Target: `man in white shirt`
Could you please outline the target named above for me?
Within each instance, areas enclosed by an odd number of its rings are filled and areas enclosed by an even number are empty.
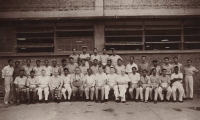
[[[121,70],[126,68],[124,67],[126,66],[122,65],[122,61],[123,60],[119,59],[118,59],[116,67],[115,65],[116,74],[120,75],[121,74]]]
[[[149,72],[150,71],[149,68],[149,64],[146,60],[146,56],[141,56],[141,62],[142,63],[138,64],[138,70],[141,75],[143,70],[147,70],[147,75],[149,75],[148,71]]]
[[[112,51],[112,55],[108,58],[111,59],[112,63],[112,67],[113,65],[115,67],[117,64],[117,60],[119,59],[123,60],[122,59],[119,55],[116,55],[116,50],[114,48]]]
[[[88,75],[87,74],[87,69],[89,69],[89,68],[86,64],[86,60],[84,59],[81,60],[81,65],[79,66],[81,73],[83,73],[84,76]]]
[[[135,99],[138,100],[139,96],[139,87],[138,83],[140,80],[140,74],[136,72],[137,70],[137,68],[136,67],[132,67],[132,73],[129,73],[130,85],[129,91],[130,97],[133,101],[134,97],[133,93],[134,89],[136,90],[136,94]]]
[[[101,60],[100,57],[100,55],[98,55],[98,51],[97,48],[94,48],[93,50],[94,54],[92,56],[91,54],[90,61],[93,65],[93,63],[94,59],[97,59],[98,63],[99,64]]]
[[[130,82],[130,80],[127,74],[125,74],[125,68],[123,69],[121,69],[121,73],[122,74],[118,75],[117,80],[116,80],[119,91],[118,96],[119,94],[118,98],[122,101],[120,102],[125,103],[126,99],[124,98],[126,98],[125,94],[127,90],[128,86],[128,82]],[[118,92],[117,90],[116,92]]]
[[[107,61],[109,57],[110,56],[106,54],[106,49],[104,47],[102,50],[102,55],[100,55],[101,63],[104,67],[107,65]]]
[[[40,60],[36,60],[36,65],[33,69],[34,72],[36,77],[42,76],[41,75],[42,71],[42,67],[43,68],[40,64],[41,61]]]
[[[60,65],[61,76],[64,76],[64,68],[67,68],[67,63],[66,59],[62,59],[61,61],[62,63],[61,67]]]
[[[69,64],[67,66],[68,69],[70,74],[73,74],[76,67],[77,69],[78,65],[78,64],[74,62],[74,58],[72,57],[70,57],[69,60]]]
[[[164,58],[165,62],[162,66],[162,69],[166,69],[166,76],[167,74],[170,78],[173,71],[173,66],[169,63],[169,59],[170,58],[166,57]]]
[[[44,65],[42,69],[46,71],[46,74],[44,75],[48,76],[52,76],[52,68],[53,67],[49,66],[49,62],[50,61],[46,60],[44,61]]]
[[[38,78],[38,82],[39,88],[38,88],[39,102],[42,103],[42,99],[43,97],[42,93],[44,90],[45,99],[45,103],[48,103],[49,89],[49,82],[50,76],[46,76],[46,71],[44,70],[42,70],[42,76],[39,76]]]
[[[182,64],[178,62],[178,57],[174,57],[174,59],[173,57],[174,63],[172,63],[173,70],[173,74],[175,72],[174,69],[175,66],[177,66],[179,70],[178,71],[178,72],[183,73],[183,69]]]
[[[26,60],[26,64],[27,65],[23,66],[25,76],[28,77],[30,77],[30,73],[33,69],[33,66],[31,66],[31,60],[29,59]]]
[[[27,77],[25,76],[24,75],[24,71],[22,70],[19,71],[19,76],[15,78],[14,85],[15,83],[16,91],[17,105],[19,105],[21,100],[20,97],[21,99],[20,93],[23,93],[25,97],[26,96],[27,96],[28,102],[27,104],[29,105],[30,103],[30,99],[27,93],[27,86],[26,85],[27,81]]]
[[[109,92],[112,88],[114,91],[114,93],[116,102],[119,102],[118,93],[117,83],[117,79],[118,75],[114,73],[116,72],[115,71],[114,67],[111,67],[110,70],[110,72],[107,76],[107,85],[105,85],[105,102],[109,101],[108,100]]]
[[[58,71],[55,71],[55,74],[50,78],[49,82],[50,92],[52,96],[52,98],[55,102],[56,100],[58,104],[59,103],[61,99],[61,89],[63,85],[63,82],[61,78],[58,74],[59,74]],[[56,93],[58,94],[55,94]]]
[[[183,74],[179,72],[179,67],[177,66],[174,67],[174,72],[171,76],[171,80],[172,88],[173,101],[176,102],[176,91],[178,88],[179,94],[179,102],[183,103],[181,102],[183,102],[183,97],[184,91],[182,83],[183,78]]]
[[[97,73],[95,77],[96,77],[96,81],[95,85],[96,83],[95,88],[96,102],[97,104],[98,100],[98,95],[100,89],[101,91],[101,103],[103,103],[104,102],[105,88],[106,83],[107,79],[107,77],[105,73],[103,71],[103,66],[99,66],[98,69],[99,72]]]
[[[58,61],[54,60],[52,62],[52,75],[55,75],[55,72],[58,72],[59,76],[61,73],[60,67],[57,66],[57,62]]]
[[[135,67],[137,72],[138,68],[137,64],[134,63],[134,57],[132,56],[130,56],[130,63],[127,64],[126,69],[126,73],[129,74],[127,75],[132,74],[132,68]]]
[[[93,100],[94,93],[95,79],[96,81],[95,75],[92,74],[92,70],[90,69],[86,70],[88,71],[88,73],[85,77],[85,86],[84,84],[85,88],[86,102],[90,99],[92,102]],[[89,95],[90,92],[90,97]]]
[[[98,73],[98,69],[99,65],[98,64],[98,60],[96,59],[93,60],[93,65],[91,66],[92,74],[95,75]]]
[[[69,74],[69,70],[66,68],[64,68],[64,76],[62,78],[63,83],[63,87],[62,90],[61,90],[64,97],[65,101],[71,101],[70,98],[71,98],[72,90],[71,85],[72,87],[71,82],[71,75]],[[66,90],[68,93],[68,98],[66,95]]]
[[[105,73],[108,74],[110,73],[110,69],[112,62],[111,60],[107,60],[107,64],[105,68]],[[113,66],[112,65],[112,67],[113,67]]]
[[[2,80],[3,80],[2,82],[5,88],[4,105],[5,103],[7,106],[8,102],[12,102],[11,100],[13,96],[13,87],[14,89],[13,84],[13,74],[14,70],[13,65],[13,60],[8,60],[8,65],[3,68],[2,71]]]
[[[156,72],[156,75],[159,76],[161,76],[159,75],[163,72],[161,72],[161,68],[158,64],[158,61],[157,60],[153,60],[152,62],[153,66],[151,66],[150,70],[151,68],[151,70],[155,68]],[[152,75],[152,72],[151,74],[152,71],[150,71],[150,75]]]
[[[78,64],[78,60],[79,56],[76,52],[76,49],[74,47],[72,50],[72,55],[68,56],[71,57],[74,59],[74,63]]]
[[[86,51],[87,51],[87,47],[85,46],[83,46],[82,51],[83,49],[83,53],[79,55],[79,61],[82,61],[83,59],[87,62],[85,63],[88,68],[89,68],[89,64],[90,56]]]

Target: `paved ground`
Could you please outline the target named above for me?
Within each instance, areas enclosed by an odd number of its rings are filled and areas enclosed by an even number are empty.
[[[164,102],[155,104],[151,103],[143,103],[141,102],[137,103],[133,102],[119,103],[115,103],[114,101],[110,101],[106,103],[84,102],[63,102],[58,104],[56,103],[50,103],[46,104],[44,103],[40,104],[30,105],[23,104],[18,106],[14,105],[6,106],[2,104],[0,106],[0,120],[200,120],[200,97],[196,97],[194,100],[186,101],[183,103],[168,103]]]

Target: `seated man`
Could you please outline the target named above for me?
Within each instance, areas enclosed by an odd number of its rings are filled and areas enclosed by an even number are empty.
[[[95,79],[95,75],[92,74],[92,70],[90,68],[86,71],[88,71],[88,73],[85,77],[85,86],[84,84],[85,88],[86,102],[89,100],[89,97],[92,102],[94,94]],[[89,91],[90,93],[90,98],[89,95]]]
[[[33,76],[35,75],[35,72],[33,71],[30,72],[30,76],[27,80],[27,84],[28,88],[27,91],[28,89],[27,93],[28,92],[27,96],[28,94],[28,98],[30,98],[30,93],[34,94],[33,95],[32,98],[31,96],[33,104],[37,103],[36,102],[36,95],[38,88],[38,81],[37,77]]]
[[[121,69],[121,73],[122,74],[118,75],[117,80],[117,84],[119,91],[118,95],[119,94],[118,98],[122,100],[120,101],[123,103],[125,103],[126,99],[125,98],[125,94],[127,90],[128,86],[128,83],[130,80],[127,74],[125,74],[125,68],[123,69]]]
[[[72,90],[71,85],[72,87],[71,82],[71,74],[70,76],[68,68],[64,68],[64,76],[62,78],[63,83],[63,87],[62,90],[61,90],[64,97],[65,101],[69,101],[67,100],[71,101],[70,97],[71,99]],[[68,99],[66,95],[66,94],[66,90],[68,93]]]
[[[48,76],[46,76],[46,71],[44,70],[40,71],[42,72],[42,76],[39,76],[38,78],[38,82],[39,88],[38,88],[39,102],[42,103],[42,99],[43,97],[42,93],[44,90],[45,99],[45,103],[48,103],[49,89],[49,81],[50,77]]]
[[[79,92],[80,99],[78,100],[82,101],[83,91],[84,91],[83,87],[84,79],[85,79],[83,74],[81,73],[80,68],[76,68],[75,71],[75,73],[71,75],[71,82],[73,94],[73,101],[76,101],[76,94],[78,90]]]
[[[151,73],[153,74],[149,76],[151,77],[150,78],[151,84],[149,89],[150,93],[150,99],[153,100],[153,96],[152,93],[154,90],[154,101],[155,105],[157,102],[158,92],[159,80],[159,76],[157,74],[156,68],[152,68]]]
[[[143,91],[145,91],[145,103],[149,102],[148,101],[149,95],[149,88],[151,81],[150,83],[150,78],[151,77],[147,76],[148,71],[144,69],[143,71],[142,69],[142,74],[140,82],[140,96],[142,103],[143,101]]]
[[[59,103],[61,99],[61,89],[63,85],[63,84],[62,80],[60,76],[58,76],[59,72],[57,71],[55,71],[53,76],[51,77],[49,82],[50,92],[52,96],[52,98],[55,102],[57,99],[57,103]]]
[[[99,66],[98,69],[99,72],[97,73],[95,77],[96,77],[95,93],[96,97],[96,104],[98,101],[98,93],[100,89],[101,91],[101,102],[102,104],[104,100],[105,88],[104,88],[106,83],[107,77],[107,75],[103,72],[104,70],[103,71],[103,66]]]
[[[179,92],[179,102],[183,103],[181,102],[183,102],[183,98],[184,90],[182,83],[183,78],[183,74],[179,72],[179,68],[180,67],[176,66],[174,68],[174,72],[176,72],[171,75],[171,79],[172,89],[173,101],[176,102],[176,92],[177,88]]]
[[[170,86],[170,78],[167,74],[166,75],[167,71],[166,69],[162,69],[162,74],[159,78],[159,84],[160,84],[158,89],[158,93],[160,97],[160,98],[162,102],[164,98],[163,97],[162,91],[165,90],[163,91],[167,91],[167,95],[166,98],[169,103],[169,100],[172,92],[172,90]]]
[[[107,76],[107,85],[105,85],[105,102],[109,101],[108,100],[109,92],[112,88],[114,91],[114,93],[116,102],[119,102],[118,94],[117,81],[116,81],[118,76],[119,75],[115,74],[115,70],[114,67],[111,67],[110,70],[110,72]]]
[[[127,74],[129,75],[130,82],[130,86],[129,90],[130,98],[133,100],[134,99],[133,90],[136,89],[136,95],[135,99],[137,102],[139,95],[139,87],[138,83],[140,80],[140,74],[136,72],[137,70],[137,68],[136,67],[132,67],[132,73]]]
[[[21,94],[19,93],[24,93],[22,94],[27,95],[28,103],[26,104],[30,104],[30,102],[29,98],[27,94],[27,85],[26,87],[27,78],[28,77],[24,76],[24,71],[22,70],[19,71],[19,76],[15,78],[15,79],[14,83],[16,87],[16,91],[17,105],[21,104],[20,103],[20,101],[21,95],[20,97]]]

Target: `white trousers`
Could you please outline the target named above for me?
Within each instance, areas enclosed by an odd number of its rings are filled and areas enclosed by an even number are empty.
[[[154,101],[157,101],[158,93],[158,87],[156,88],[149,88],[150,96],[151,99],[153,99],[153,97],[152,93],[154,90]]]
[[[172,93],[172,90],[170,86],[169,86],[166,91],[167,91],[167,94],[166,99],[169,100]],[[162,90],[163,92],[163,90],[160,86],[158,89],[158,93],[160,97],[161,100],[165,99],[163,97]]]
[[[147,101],[149,97],[149,87],[141,87],[139,88],[140,96],[141,100],[143,100],[143,92],[145,89],[145,101]]]
[[[64,97],[64,99],[67,99],[66,92],[67,90],[68,94],[68,99],[72,98],[71,97],[72,92],[72,88],[69,86],[67,87],[65,87],[61,89],[61,91]]]
[[[190,76],[186,75],[185,77],[186,91],[186,98],[190,98],[188,97],[193,98],[193,76]]]
[[[46,88],[38,88],[39,101],[40,100],[42,100],[43,96],[42,95],[43,90],[45,95],[45,100],[48,100],[49,92],[49,87],[44,87]]]
[[[126,101],[125,97],[126,99],[125,94],[128,87],[127,85],[118,85],[118,89],[120,89],[115,92],[119,92],[117,94],[121,97],[121,101]]]
[[[174,85],[173,84],[172,89],[173,100],[176,101],[176,91],[178,88],[179,94],[179,101],[182,101],[183,99],[184,90],[182,84],[176,84],[178,85]]]
[[[118,100],[118,98],[117,98],[119,94],[118,90],[117,85],[111,86],[111,87],[107,85],[105,85],[105,99],[108,99],[108,96],[111,89],[115,90],[114,91],[115,99]]]

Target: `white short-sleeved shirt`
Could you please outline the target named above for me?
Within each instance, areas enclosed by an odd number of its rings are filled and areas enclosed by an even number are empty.
[[[29,76],[30,76],[30,72],[33,70],[33,66],[29,66],[25,65],[27,66],[23,66],[24,70],[25,73]]]
[[[70,62],[67,66],[68,69],[70,74],[74,73],[74,71],[78,66],[78,64],[77,63],[71,64]]]
[[[137,64],[133,63],[133,64],[128,63],[130,64],[127,64],[126,69],[127,74],[128,73],[132,73],[132,68],[135,67],[136,67],[136,70],[138,70],[138,68]]]
[[[41,76],[41,74],[43,67],[42,66],[38,67],[37,66],[33,68],[33,72],[34,71],[36,76]]]
[[[138,81],[140,80],[140,74],[138,73],[132,74],[134,73],[130,73],[129,76],[130,81],[135,84],[139,82]]]
[[[90,59],[90,55],[88,53],[84,54],[83,53],[79,55],[79,58],[84,59],[88,58],[89,57]]]
[[[95,85],[95,81],[96,81],[95,75],[89,75],[91,76],[87,75],[85,77],[85,83],[88,85],[94,86]]]
[[[106,55],[101,54],[103,55],[100,55],[100,57],[102,65],[104,65],[104,67],[107,63],[107,61],[109,57],[109,55],[105,54]]]
[[[108,74],[107,76],[107,80],[110,85],[113,86],[116,82],[118,75],[114,73],[115,74]]]
[[[61,75],[64,75],[64,68],[67,68],[67,64],[66,66],[62,67],[64,66],[60,66]]]
[[[105,71],[106,74],[109,74],[110,72],[110,67],[108,66],[106,66]]]
[[[27,86],[32,87],[36,87],[37,83],[38,85],[38,81],[37,77],[33,77],[32,79],[30,76],[27,80]]]
[[[59,72],[61,72],[60,67],[56,66],[57,67],[52,67],[52,73],[54,76],[55,72],[61,73]]]
[[[127,83],[127,86],[129,81],[130,83],[130,80],[127,74],[124,74],[124,76],[120,75],[118,75],[117,80],[116,80],[118,84],[125,83]]]
[[[72,80],[71,79],[71,75],[69,73],[66,77],[65,74],[62,78],[63,83],[64,87],[70,87],[71,85]]]
[[[46,76],[50,76],[52,73],[52,67],[50,66],[47,67],[45,66],[44,65],[42,69],[46,71]]]
[[[99,87],[97,86],[101,86],[106,82],[107,78],[107,75],[104,73],[100,73],[102,74],[97,73],[96,76],[96,86]]]
[[[101,61],[100,57],[101,56],[97,54],[95,57],[95,55],[91,55],[90,60],[91,61],[93,62],[94,59],[97,59],[99,63]]]
[[[20,85],[24,85],[24,87],[27,83],[27,77],[23,76],[22,78],[19,76],[15,78],[14,84]]]
[[[50,76],[50,81],[48,82],[52,85],[50,87],[54,88],[59,87],[60,87],[60,86],[62,82],[61,76],[56,76],[58,77],[53,76],[51,78]]]
[[[151,69],[151,71],[154,67],[156,70],[156,75],[160,76],[160,74],[162,71],[161,72],[161,67],[159,66],[155,66],[157,67],[152,66]]]
[[[78,63],[78,61],[79,55],[77,54],[76,55],[72,55],[68,56],[74,58],[74,62],[77,63]]]
[[[12,76],[14,71],[14,68],[8,65],[9,66],[5,66],[2,70],[2,78],[5,78],[5,76]]]
[[[82,65],[78,68],[80,68],[82,74],[83,73],[85,75],[87,75],[87,70],[89,67],[85,65],[86,66],[82,66]]]
[[[92,71],[95,76],[98,72],[98,66],[99,68],[98,64],[97,66],[92,65],[94,66],[91,66]]]
[[[49,82],[50,78],[51,77],[47,76],[42,77],[44,76],[39,76],[38,79],[39,87],[48,87],[49,86]]]
[[[183,79],[183,74],[181,73],[175,74],[177,73],[173,73],[171,76],[171,80],[173,80],[175,78],[179,78]],[[175,81],[172,85],[180,85],[182,81],[183,80],[179,81]]]
[[[120,75],[121,74],[121,70],[126,68],[125,67],[124,65],[119,66],[117,65],[115,66],[116,74]]]
[[[174,71],[174,67],[176,67],[177,66],[179,70],[178,71],[178,72],[182,72],[182,64],[180,63],[176,64],[174,63],[172,64],[173,68],[173,73]]]
[[[166,69],[167,71],[166,75],[167,73],[167,75],[172,74],[173,66],[171,64],[165,65],[167,64],[163,64],[162,67],[162,69]]]
[[[193,72],[198,72],[198,71],[195,67],[191,66],[189,67],[184,67],[184,74],[188,76],[191,76],[195,73]]]
[[[112,55],[108,58],[111,59],[113,67],[114,66],[118,65],[117,64],[118,59],[122,59],[119,55],[115,55],[115,56]]]

